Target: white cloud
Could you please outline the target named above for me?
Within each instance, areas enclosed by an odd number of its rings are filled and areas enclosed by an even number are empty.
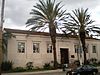
[[[10,18],[7,18],[5,21],[4,25],[4,29],[5,27],[8,28],[14,29],[12,28],[17,29],[22,29],[24,27],[22,26],[17,26],[19,25],[15,24],[15,22],[13,22]]]
[[[93,19],[94,19],[96,24],[100,24],[100,5],[98,6],[94,9],[92,9],[92,11],[91,15]]]
[[[38,0],[4,0],[6,1],[5,6],[5,20],[4,27],[15,28],[13,29],[18,28],[20,28],[20,30],[23,26],[23,29],[27,29],[24,27],[26,26],[25,24],[27,20],[30,16],[29,12],[30,12],[33,7],[33,5],[35,5]],[[60,1],[62,1],[62,5],[65,5],[63,9],[67,9],[67,12],[72,11],[70,10],[76,9],[80,7],[89,8],[89,12],[90,12],[92,16],[90,16],[94,19],[92,20],[96,20],[96,23],[99,24],[100,24],[99,22],[100,14],[100,0],[57,0],[57,2]]]
[[[9,19],[8,21],[9,18],[12,22],[10,23],[17,26],[22,26],[20,25],[25,26],[25,24],[30,15],[29,16],[29,12],[30,12],[32,7],[35,2],[36,1],[30,0],[6,0],[5,7],[5,25],[6,23],[5,28],[7,24],[8,26],[9,21],[8,23]],[[13,27],[15,27],[14,25]]]

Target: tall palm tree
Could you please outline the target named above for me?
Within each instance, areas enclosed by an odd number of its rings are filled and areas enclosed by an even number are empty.
[[[29,13],[32,14],[32,18],[28,19],[27,24],[26,22],[27,26],[32,26],[31,29],[33,31],[41,30],[40,31],[47,29],[45,28],[49,28],[50,35],[53,48],[54,62],[54,67],[57,68],[57,64],[56,49],[56,28],[58,28],[57,25],[58,25],[58,21],[64,21],[66,17],[63,15],[65,15],[65,11],[67,10],[63,11],[60,9],[64,6],[60,6],[60,3],[62,2],[56,3],[55,4],[55,0],[39,0],[39,4],[38,2],[34,7],[35,8],[31,10],[33,11]]]
[[[74,36],[75,35],[79,35],[79,38],[81,42],[83,50],[84,58],[84,64],[86,64],[86,45],[85,47],[86,43],[85,41],[86,37],[90,37],[95,34],[92,33],[96,32],[98,35],[100,32],[100,28],[95,26],[96,25],[91,25],[94,21],[90,19],[90,14],[88,14],[88,9],[86,9],[84,10],[83,8],[79,9],[79,8],[72,11],[73,13],[74,14],[69,14],[69,16],[68,23],[66,23],[65,28],[69,29],[71,34],[72,32]]]

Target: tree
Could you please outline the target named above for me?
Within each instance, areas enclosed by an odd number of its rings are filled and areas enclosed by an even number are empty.
[[[58,25],[58,21],[65,21],[65,17],[66,19],[65,15],[64,17],[66,10],[64,11],[61,10],[63,6],[60,6],[61,2],[57,3],[55,3],[55,0],[39,0],[39,4],[38,2],[34,7],[35,8],[31,10],[33,11],[29,13],[32,14],[32,18],[28,19],[27,24],[26,22],[27,26],[32,26],[31,29],[31,31],[38,31],[38,30],[42,31],[43,29],[43,31],[47,28],[49,28],[49,31],[50,35],[53,48],[54,62],[54,67],[57,68],[57,64],[56,49],[56,29],[59,29],[57,25]]]
[[[83,50],[84,58],[84,64],[86,64],[86,45],[85,47],[86,44],[85,39],[87,38],[85,37],[90,37],[94,35],[96,35],[94,33],[95,31],[97,36],[99,33],[100,35],[100,28],[95,25],[92,25],[92,24],[94,21],[90,19],[90,14],[88,14],[88,9],[85,9],[85,11],[82,7],[81,9],[76,9],[72,11],[73,13],[74,14],[69,14],[69,18],[67,23],[65,24],[65,28],[69,30],[70,32],[68,33],[75,35],[79,35],[79,38],[81,42]]]
[[[2,41],[2,45],[3,55],[4,53],[6,58],[4,58],[4,61],[7,61],[7,51],[8,39],[11,39],[9,38],[14,37],[15,39],[15,35],[13,35],[13,34],[9,32],[4,32],[6,33],[3,33],[2,37],[3,37]]]
[[[2,57],[3,54],[2,49],[2,31],[0,29],[0,75],[1,75],[1,67],[2,59],[3,55]]]

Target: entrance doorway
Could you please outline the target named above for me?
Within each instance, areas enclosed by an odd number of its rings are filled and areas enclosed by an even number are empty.
[[[69,52],[68,48],[60,48],[61,58],[61,64],[68,64],[69,62]]]

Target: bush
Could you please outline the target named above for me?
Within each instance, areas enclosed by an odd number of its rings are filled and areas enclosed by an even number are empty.
[[[28,62],[26,65],[26,69],[31,70],[33,69],[33,62]]]
[[[79,60],[75,60],[74,63],[78,66],[80,66],[80,61]]]
[[[100,65],[100,61],[98,61],[99,66]]]
[[[96,58],[92,58],[90,59],[91,63],[95,63],[94,64],[98,61],[97,60]]]
[[[48,70],[49,69],[53,69],[53,67],[49,65],[51,64],[49,63],[45,63],[43,66],[43,68]]]
[[[22,67],[17,67],[13,69],[13,72],[23,72],[27,70]]]
[[[50,65],[50,63],[45,63],[43,66],[44,69],[49,69]]]
[[[1,68],[2,71],[7,71],[12,70],[12,65],[14,64],[10,61],[4,61],[3,63],[2,61]]]

